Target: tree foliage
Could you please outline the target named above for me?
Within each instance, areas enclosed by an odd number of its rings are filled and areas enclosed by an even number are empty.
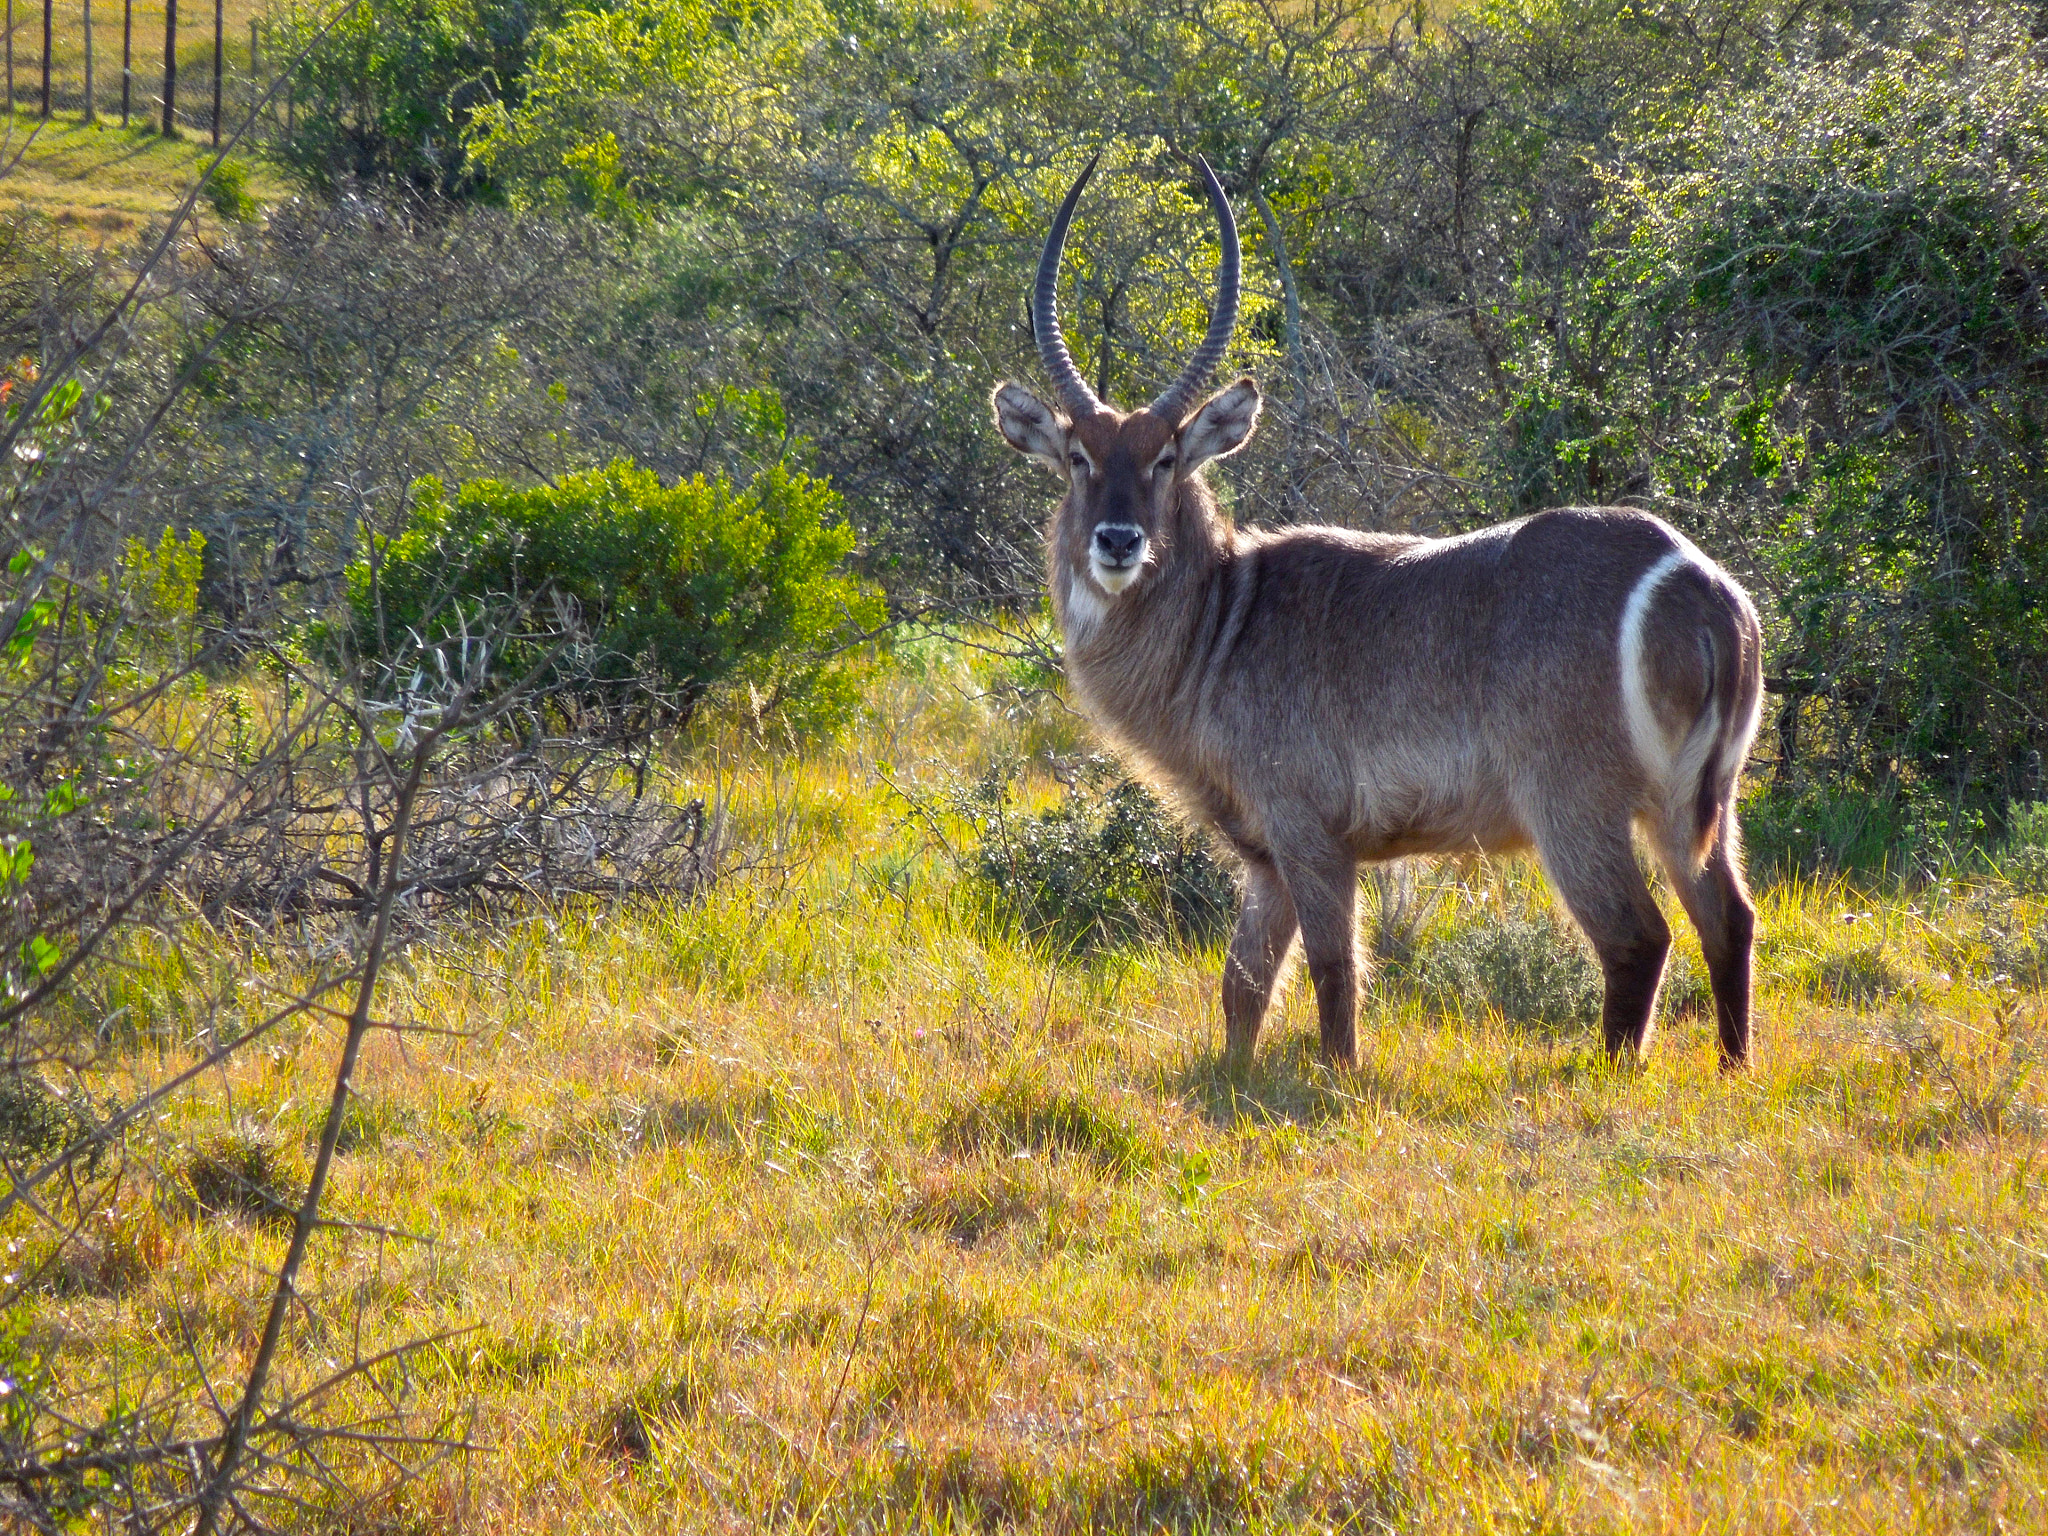
[[[990,376],[1030,366],[1017,286],[1053,209],[1087,152],[1076,128],[1072,57],[1027,8],[890,2],[838,13],[802,4],[728,11],[648,3],[573,18],[545,47],[520,105],[479,119],[476,156],[528,208],[592,210],[640,227],[688,263],[687,293],[708,342],[750,363],[783,397],[869,534],[875,568],[897,588],[1014,596],[1033,578],[1038,516],[1013,459],[985,428]],[[1129,394],[1170,379],[1205,323],[1215,259],[1207,212],[1167,145],[1150,138],[1116,148],[1101,194],[1114,212],[1076,232],[1070,305],[1105,326],[1094,372]],[[1269,357],[1257,320],[1270,301],[1254,291],[1238,364]]]
[[[2048,404],[2048,203],[2048,79],[2018,13],[1986,14],[1967,35],[1924,21],[1829,60],[1786,62],[1756,88],[1720,97],[1704,120],[1661,135],[1616,185],[1604,210],[1607,231],[1572,298],[1565,323],[1524,350],[1506,449],[1519,494],[1530,504],[1610,493],[1616,482],[1671,506],[1724,543],[1732,536],[1773,599],[1780,779],[1897,796],[1911,816],[1969,818],[2039,794],[2048,712],[2048,540],[2040,523]]]
[[[474,113],[520,88],[533,41],[565,15],[562,0],[356,0],[338,15],[296,10],[274,18],[274,46],[296,60],[290,73],[294,108],[288,129],[272,141],[272,156],[310,185],[332,192],[358,182],[395,178],[419,189],[470,195],[489,191],[466,152],[465,135]]]
[[[1247,296],[1227,366],[1258,372],[1271,404],[1258,439],[1216,471],[1233,516],[1441,532],[1569,501],[1641,505],[1668,516],[1750,582],[1766,614],[1774,714],[1751,846],[1808,863],[1946,852],[1978,835],[2010,884],[2041,887],[2048,714],[2048,95],[2040,0],[1072,0],[613,0],[362,0],[273,33],[291,95],[265,146],[303,193],[261,216],[231,175],[195,192],[220,218],[93,251],[11,205],[0,218],[0,1201],[22,1243],[0,1303],[64,1284],[114,1291],[122,1260],[93,1234],[160,1198],[293,1228],[263,1331],[182,1326],[147,1360],[108,1357],[52,1309],[34,1334],[0,1327],[0,1507],[22,1528],[206,1529],[230,1507],[270,1525],[355,1510],[349,1456],[431,1458],[457,1442],[408,1418],[405,1352],[344,1359],[346,1297],[302,1271],[389,944],[451,905],[698,892],[727,861],[717,798],[670,794],[660,736],[721,692],[795,728],[828,723],[850,700],[862,640],[895,612],[1037,605],[1046,485],[989,431],[988,387],[1037,367],[1020,302],[1053,208],[1091,154],[1104,161],[1072,234],[1062,296],[1070,343],[1099,392],[1132,402],[1173,375],[1209,316],[1216,248],[1191,160],[1217,167],[1245,231]],[[996,779],[965,809],[984,834],[972,869],[998,911],[1064,948],[1214,936],[1229,904],[1228,873],[1128,785],[1015,817]],[[171,1097],[299,1018],[348,1020],[309,1181],[260,1140],[180,1149]],[[1550,938],[1525,924],[1437,967],[1440,992],[1495,990],[1519,1011],[1580,1008],[1587,974],[1529,969]],[[145,1039],[175,1075],[104,1102],[103,1051]],[[1998,967],[2038,985],[2048,939],[2015,920],[1987,938]],[[213,985],[188,969],[187,923],[247,945]],[[290,1385],[271,1371],[289,1317],[327,1363]],[[348,1379],[379,1404],[361,1421],[323,1387]]]

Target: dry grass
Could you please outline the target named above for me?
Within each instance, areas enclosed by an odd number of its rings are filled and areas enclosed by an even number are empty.
[[[1220,1073],[1214,954],[1128,953],[1088,967],[1058,966],[995,930],[921,822],[884,786],[973,774],[991,754],[1073,735],[1056,714],[1008,715],[943,655],[876,686],[872,714],[842,747],[794,761],[707,740],[681,774],[733,773],[742,825],[767,861],[694,906],[560,910],[416,946],[382,999],[385,1016],[466,1030],[468,1038],[382,1036],[367,1060],[331,1204],[335,1213],[431,1236],[431,1244],[331,1232],[318,1244],[307,1284],[331,1309],[292,1339],[299,1374],[341,1351],[467,1326],[423,1357],[411,1387],[426,1410],[473,1414],[474,1459],[395,1494],[351,1528],[389,1530],[1197,1530],[1744,1531],[2041,1528],[2048,1519],[2048,1226],[2042,1087],[2026,1073],[2048,1040],[2043,998],[1991,980],[1980,935],[1990,918],[2041,921],[2041,907],[1967,889],[1874,898],[1831,884],[1766,892],[1760,1066],[1724,1080],[1699,1015],[1666,1024],[1647,1065],[1610,1067],[1587,1036],[1430,1012],[1418,995],[1380,988],[1361,1027],[1359,1069],[1332,1074],[1310,1058],[1311,1002],[1296,988],[1247,1078]],[[31,1309],[67,1381],[142,1373],[186,1337],[245,1348],[281,1237],[253,1203],[199,1202],[167,1186],[127,1191],[80,1282],[51,1288]],[[164,1147],[230,1148],[288,1186],[314,1133],[333,1041],[312,1031],[249,1057],[154,1132]],[[128,1090],[177,1066],[183,969],[137,975],[153,1024],[107,1087]],[[1447,928],[1539,896],[1521,869],[1461,869],[1430,921]],[[252,1010],[271,961],[239,965]]]

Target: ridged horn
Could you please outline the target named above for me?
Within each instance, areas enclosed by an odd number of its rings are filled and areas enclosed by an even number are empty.
[[[1101,159],[1099,150],[1074,182],[1060,208],[1041,253],[1030,314],[1032,330],[1044,368],[1070,412],[1077,420],[1100,412],[1104,407],[1082,377],[1063,341],[1057,315],[1057,284],[1065,240],[1078,199]]]
[[[1239,240],[1233,214],[1225,193],[1204,156],[1195,159],[1220,227],[1222,255],[1218,278],[1218,299],[1205,337],[1178,379],[1147,408],[1177,429],[1194,395],[1204,387],[1227,349],[1235,324],[1239,306],[1241,269]]]

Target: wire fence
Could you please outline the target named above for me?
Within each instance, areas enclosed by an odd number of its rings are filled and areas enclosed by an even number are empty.
[[[216,136],[233,130],[270,85],[279,53],[272,45],[273,25],[260,7],[243,0],[5,0],[4,102],[10,113]],[[276,108],[281,120],[289,105],[279,102]]]

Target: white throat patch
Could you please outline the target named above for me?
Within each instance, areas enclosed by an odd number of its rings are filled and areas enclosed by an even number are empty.
[[[1107,616],[1108,604],[1091,579],[1081,573],[1069,571],[1065,609],[1065,632],[1069,644],[1084,642]]]

